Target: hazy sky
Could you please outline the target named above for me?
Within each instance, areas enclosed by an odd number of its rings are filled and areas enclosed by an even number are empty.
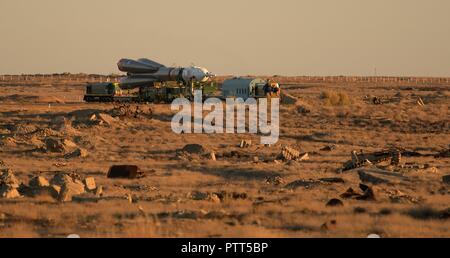
[[[92,73],[105,73],[118,72],[116,65],[119,58],[126,57],[135,58],[146,57],[168,65],[188,65],[193,64],[205,67],[216,74],[319,75],[373,75],[376,67],[379,75],[403,75],[450,76],[450,1],[443,0],[253,0],[40,0],[0,0],[0,74],[15,73],[83,72]]]

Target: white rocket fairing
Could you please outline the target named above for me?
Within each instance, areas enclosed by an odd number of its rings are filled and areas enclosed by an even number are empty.
[[[121,88],[125,89],[129,89],[150,84],[157,82],[174,81],[182,82],[186,84],[191,81],[205,82],[213,76],[206,68],[194,66],[184,68],[180,67],[167,67],[161,64],[151,60],[143,58],[137,60],[127,59],[121,59],[117,64],[120,71],[128,73],[127,76],[121,80]]]

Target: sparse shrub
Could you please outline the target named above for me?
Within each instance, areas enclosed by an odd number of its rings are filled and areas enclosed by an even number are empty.
[[[343,92],[329,91],[323,91],[320,97],[323,101],[325,105],[332,106],[342,106],[349,105],[354,103],[353,99]]]
[[[437,210],[430,207],[419,207],[417,208],[413,208],[408,211],[407,214],[412,217],[416,219],[426,220],[431,219],[449,219],[450,217],[450,208],[442,210]]]

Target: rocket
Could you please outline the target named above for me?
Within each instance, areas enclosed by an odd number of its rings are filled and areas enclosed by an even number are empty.
[[[206,68],[194,66],[188,67],[167,67],[157,62],[144,58],[136,60],[128,59],[121,59],[117,64],[119,70],[127,73],[127,76],[121,79],[120,83],[122,89],[129,89],[152,84],[156,82],[176,81],[186,85],[190,82],[194,81],[199,82],[206,82],[214,75],[207,70]]]

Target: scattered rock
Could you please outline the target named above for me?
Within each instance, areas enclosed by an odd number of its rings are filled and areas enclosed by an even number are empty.
[[[150,106],[146,109],[142,109],[139,105],[131,105],[127,103],[114,103],[114,107],[110,112],[113,117],[130,118],[144,118],[151,119],[153,116],[153,110]]]
[[[91,191],[96,190],[97,186],[96,185],[95,179],[92,177],[86,177],[84,180],[84,185],[85,183],[86,190]]]
[[[77,146],[75,143],[69,140],[65,139],[60,139],[52,137],[48,137],[44,139],[45,145],[45,147],[47,151],[57,153],[66,153],[76,148]]]
[[[211,152],[210,155],[210,160],[215,161],[216,161],[216,156],[215,152]]]
[[[198,144],[188,144],[183,147],[182,151],[191,154],[202,154],[206,151],[204,147],[202,145]]]
[[[82,183],[78,181],[69,181],[64,183],[61,187],[60,193],[58,199],[58,200],[62,202],[66,202],[71,201],[73,196],[83,194],[85,191],[85,185]]]
[[[66,123],[67,121],[68,123],[68,119],[66,117],[62,116],[57,116],[52,119],[50,123],[53,125],[58,126],[60,126]]]
[[[345,183],[344,179],[336,177],[331,177],[333,178],[320,178],[319,181],[327,183]]]
[[[320,149],[320,151],[332,151],[336,149],[336,146],[334,145],[328,145]]]
[[[442,181],[447,184],[450,184],[450,175],[446,175],[442,177]]]
[[[422,200],[418,198],[413,197],[404,193],[397,189],[392,189],[394,190],[384,190],[387,194],[392,203],[400,203],[417,204],[421,202]]]
[[[241,142],[239,146],[241,148],[247,148],[251,146],[252,145],[252,141],[250,140],[241,140]]]
[[[374,192],[372,188],[364,184],[360,184],[359,187],[362,191],[362,193],[360,193],[356,192],[353,188],[348,188],[345,192],[340,195],[341,198],[348,199],[364,200],[371,201],[375,200],[375,196]]]
[[[441,151],[435,155],[435,158],[450,158],[450,147]]]
[[[336,198],[332,198],[334,199],[330,199],[327,203],[326,206],[329,207],[343,206],[344,205],[342,201]]]
[[[288,105],[295,105],[297,103],[298,99],[292,95],[289,94],[285,92],[282,92],[281,95],[281,104]]]
[[[11,169],[6,168],[0,170],[0,197],[6,198],[8,199],[21,197],[20,193],[19,193],[18,189],[20,186],[20,182],[16,177]]]
[[[61,191],[61,186],[55,185],[51,185],[49,188],[51,195],[55,197],[56,198],[60,195]]]
[[[29,183],[29,186],[33,188],[40,188],[49,187],[50,185],[49,181],[45,178],[41,176],[37,176],[33,178],[32,178]]]
[[[107,114],[103,113],[99,113],[98,115],[97,113],[97,118],[102,121],[106,124],[110,126],[116,123],[117,123],[117,119]]]
[[[358,193],[351,187],[347,189],[346,192],[343,193],[339,196],[342,198],[347,199],[354,198],[362,195]]]
[[[390,183],[390,181],[389,180],[374,176],[363,170],[359,170],[358,173],[360,180],[365,183],[371,183],[375,185],[376,184],[381,184]]]
[[[132,202],[133,204],[133,199],[131,195],[132,194],[127,193],[125,196],[125,197],[131,205]]]
[[[70,182],[76,182],[82,184],[82,177],[78,174],[74,172],[70,172],[72,173],[59,173],[54,176],[50,181],[50,184],[59,186],[63,186],[65,183]]]
[[[96,197],[100,197],[103,196],[103,188],[102,186],[98,186],[96,189],[95,193]]]
[[[381,97],[374,96],[372,99],[372,103],[375,105],[379,105],[383,104],[383,101]]]
[[[212,193],[209,197],[209,201],[210,200],[215,203],[220,203],[221,201],[221,200],[217,194],[216,193]]]
[[[292,182],[283,187],[292,190],[294,190],[299,187],[303,187],[307,189],[311,188],[318,185],[323,184],[321,185],[336,183],[345,183],[344,179],[338,178],[322,178],[318,179],[298,180]]]
[[[441,210],[437,210],[433,208],[429,207],[420,207],[416,208],[412,208],[406,213],[413,218],[418,219],[424,220],[435,219],[442,219],[440,220],[449,219],[450,217],[450,208],[445,209]]]
[[[2,139],[1,144],[2,146],[13,147],[17,145],[17,140],[12,137],[7,137]]]
[[[223,201],[228,198],[229,199],[238,200],[236,199],[241,199],[243,200],[248,198],[247,193],[243,192],[231,192],[222,191],[218,192],[212,193],[218,196],[221,201]]]
[[[13,129],[14,133],[23,135],[24,134],[30,134],[35,132],[39,129],[34,125],[30,124],[20,124],[16,126],[15,125]]]
[[[32,136],[29,141],[29,143],[35,147],[36,149],[40,149],[40,148],[44,147],[44,143],[39,139],[36,136]]]
[[[110,178],[126,178],[131,179],[136,178],[140,178],[145,176],[144,172],[140,171],[137,165],[115,165],[111,166],[108,172],[107,177]]]
[[[0,175],[0,185],[5,185],[15,189],[19,188],[20,184],[20,182],[14,174],[12,170],[8,168],[0,170],[1,174]]]
[[[300,161],[309,160],[309,154],[307,153],[303,153],[305,154],[301,154],[301,156],[296,160]]]
[[[0,197],[8,199],[18,198],[22,196],[20,194],[19,192],[16,188],[12,188],[6,185],[2,185],[1,187],[0,185]]]
[[[282,149],[281,153],[278,155],[277,159],[282,159],[280,160],[287,161],[294,160],[299,161],[308,160],[309,158],[309,157],[308,153],[301,153],[297,150],[293,148],[286,146],[285,145]]]
[[[62,202],[66,202],[71,201],[73,196],[79,195],[85,193],[85,186],[82,181],[82,177],[78,174],[73,172],[71,173],[59,173],[54,176],[50,181],[50,187],[46,188],[54,195],[57,195],[57,199]]]
[[[359,214],[368,212],[367,211],[367,209],[362,207],[355,207],[353,210],[353,212]]]
[[[360,184],[359,186],[360,188],[363,192],[362,196],[357,196],[356,199],[359,200],[373,201],[376,200],[374,192],[372,188],[364,184]]]
[[[265,181],[267,185],[268,184],[271,184],[276,186],[279,185],[284,184],[285,182],[283,178],[279,176],[274,176],[270,177],[267,177]]]
[[[423,98],[418,97],[417,104],[421,107],[425,107],[425,105],[422,99]]]
[[[336,228],[337,222],[336,220],[331,220],[328,222],[326,222],[322,224],[320,228],[325,231],[332,230]]]
[[[438,171],[437,167],[432,166],[427,168],[423,171],[426,173],[431,173],[435,174],[439,172],[439,169]]]
[[[79,157],[84,158],[88,156],[88,151],[86,149],[80,148],[78,148],[76,149],[70,153],[66,154],[65,157],[66,159],[75,158]]]
[[[297,105],[296,109],[299,114],[307,114],[311,113],[311,112],[310,108],[307,107],[303,105]]]
[[[44,195],[44,194],[52,196],[54,198],[58,198],[60,193],[61,187],[56,185],[51,185],[47,179],[42,176],[37,176],[33,178],[32,178],[29,183],[29,187],[22,187],[21,193],[22,192],[26,195],[30,195],[34,197],[40,195]]]
[[[321,183],[318,181],[313,180],[309,179],[311,180],[297,180],[287,184],[284,188],[291,189],[289,190],[294,190],[300,187],[302,187],[307,188],[307,189],[317,185]]]
[[[190,198],[194,200],[207,200],[209,196],[209,194],[205,192],[195,191],[190,193]]]
[[[391,161],[391,165],[398,165],[400,162],[401,154],[401,150],[397,149],[392,149],[390,150],[385,150],[377,152],[367,153],[359,152],[358,154],[354,149],[351,153],[351,159],[343,164],[341,171],[345,171],[354,169],[359,167],[377,164],[386,161]]]

